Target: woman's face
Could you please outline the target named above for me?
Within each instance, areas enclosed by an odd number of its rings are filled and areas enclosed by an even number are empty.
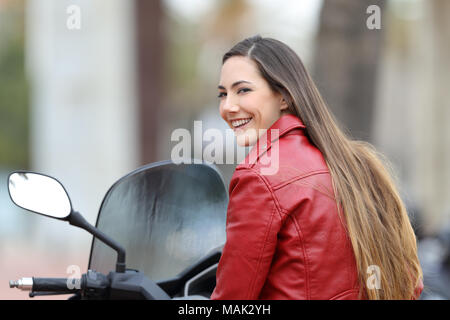
[[[235,56],[228,59],[223,65],[221,71],[219,88],[220,110],[221,116],[234,131],[239,146],[249,146],[254,145],[259,137],[264,133],[264,129],[268,129],[283,113],[287,112],[287,105],[283,99],[281,94],[273,92],[264,78],[260,75],[255,62],[247,57]]]

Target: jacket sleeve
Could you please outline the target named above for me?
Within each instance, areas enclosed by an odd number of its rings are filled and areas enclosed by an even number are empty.
[[[281,226],[281,219],[270,188],[259,174],[250,169],[237,169],[232,178],[229,191],[230,197],[227,211],[226,234],[226,241],[218,267],[216,278],[216,287],[210,299],[240,299],[245,300],[258,299],[261,290],[265,282],[276,247],[277,239],[277,234]]]

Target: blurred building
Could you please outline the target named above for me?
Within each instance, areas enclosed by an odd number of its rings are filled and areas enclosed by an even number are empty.
[[[93,224],[103,197],[113,182],[144,163],[171,158],[171,133],[178,128],[193,129],[193,120],[204,120],[204,128],[227,129],[218,112],[217,90],[223,53],[239,40],[258,33],[284,41],[298,53],[309,71],[313,71],[318,55],[315,48],[321,23],[322,0],[290,0],[282,2],[267,0],[218,0],[205,2],[200,0],[25,0],[25,68],[29,86],[30,122],[30,169],[56,177],[63,183],[70,195],[74,209],[82,213]],[[432,233],[450,221],[450,120],[450,59],[450,0],[388,0],[383,10],[382,21],[383,34],[376,65],[377,75],[374,87],[372,127],[369,133],[374,144],[392,162],[404,199],[422,215],[421,231]],[[47,276],[56,271],[63,275],[67,266],[75,263],[86,269],[91,237],[86,233],[61,222],[22,213],[0,225],[0,235],[4,240],[0,249],[5,257],[16,257],[16,250],[29,250],[30,257],[36,260],[36,270]],[[364,12],[346,17],[343,9],[340,17],[364,24],[368,14]],[[218,165],[228,183],[235,165]],[[2,40],[7,24],[5,17],[0,23],[0,51],[7,45]],[[12,211],[5,189],[1,189],[2,208]],[[29,258],[20,261],[21,267],[7,265],[9,271],[26,270]],[[0,0],[0,19],[6,5],[15,0]],[[27,134],[24,124],[16,135]],[[48,256],[38,262],[41,252],[48,252]],[[331,52],[330,65],[338,65]],[[0,162],[0,173],[9,171]],[[18,141],[9,143],[19,150]],[[351,53],[355,52],[352,47],[344,49]]]
[[[376,96],[376,109],[373,133],[376,145],[386,154],[393,165],[400,183],[400,188],[405,199],[420,215],[415,219],[420,220],[420,231],[429,234],[437,232],[450,223],[450,130],[448,124],[450,120],[450,103],[448,86],[450,80],[450,23],[448,17],[450,13],[450,2],[444,0],[422,1],[397,1],[390,1],[382,24],[386,28]]]
[[[32,0],[27,2],[26,13],[26,54],[27,72],[31,87],[31,122],[32,169],[58,178],[67,188],[75,208],[95,223],[96,214],[103,196],[114,181],[138,166],[136,81],[135,76],[134,5],[132,1],[121,0],[109,1],[62,1]]]

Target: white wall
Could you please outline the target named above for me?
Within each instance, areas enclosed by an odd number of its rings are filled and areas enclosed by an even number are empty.
[[[32,127],[32,170],[55,176],[63,183],[70,195],[74,209],[82,213],[89,222],[95,223],[101,200],[114,181],[138,166],[138,130],[136,118],[137,104],[135,90],[134,67],[134,2],[127,0],[29,0],[27,4],[26,47],[27,72],[31,87]],[[87,263],[91,238],[88,234],[64,223],[43,218],[39,226],[41,231],[36,240],[49,250],[58,249],[64,250],[68,259],[60,264],[69,265],[80,253],[84,260],[80,263]],[[67,20],[73,16],[66,11],[71,4],[80,7],[81,28],[72,30],[67,27]]]

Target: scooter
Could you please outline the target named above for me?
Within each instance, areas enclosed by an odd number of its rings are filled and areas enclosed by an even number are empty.
[[[61,294],[74,294],[68,299],[163,299],[209,299],[215,286],[215,276],[225,238],[226,211],[228,196],[224,182],[218,170],[212,165],[206,163],[196,164],[175,164],[170,161],[163,161],[144,166],[126,175],[113,184],[104,197],[97,218],[95,227],[88,223],[81,214],[73,209],[71,201],[64,186],[54,178],[43,174],[26,171],[15,171],[8,176],[8,188],[11,199],[17,206],[38,214],[68,222],[93,234],[88,270],[80,279],[64,278],[43,278],[29,277],[10,282],[10,287],[28,291],[30,296]]]

